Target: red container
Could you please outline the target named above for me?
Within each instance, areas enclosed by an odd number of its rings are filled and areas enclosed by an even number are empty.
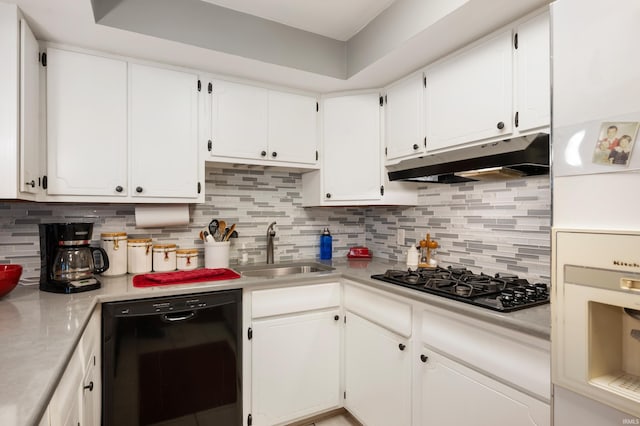
[[[13,290],[16,286],[20,278],[23,269],[21,265],[9,264],[11,265],[0,265],[0,297],[4,296]]]
[[[371,253],[367,247],[351,247],[347,255],[348,259],[371,259],[372,256]]]

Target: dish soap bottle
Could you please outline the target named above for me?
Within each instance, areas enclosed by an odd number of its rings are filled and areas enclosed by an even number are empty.
[[[328,260],[332,258],[332,237],[328,229],[329,228],[325,228],[322,233],[320,240],[320,260]]]

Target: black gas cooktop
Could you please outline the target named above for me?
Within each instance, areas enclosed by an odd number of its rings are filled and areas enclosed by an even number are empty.
[[[450,268],[420,268],[414,271],[410,270],[388,270],[384,274],[372,275],[372,278],[420,291],[437,295],[497,311],[504,312],[510,312],[530,307],[549,303],[549,293],[547,285],[543,283],[532,284],[516,275],[508,274],[497,274],[493,276],[482,273],[476,274],[465,268]]]

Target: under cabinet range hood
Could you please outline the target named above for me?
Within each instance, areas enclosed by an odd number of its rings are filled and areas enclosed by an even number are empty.
[[[442,183],[452,183],[485,180],[498,180],[518,178],[524,176],[548,174],[550,161],[549,148],[549,135],[545,133],[537,134],[483,144],[442,153],[428,155],[418,158],[403,161],[395,165],[388,166],[389,181],[408,181]]]

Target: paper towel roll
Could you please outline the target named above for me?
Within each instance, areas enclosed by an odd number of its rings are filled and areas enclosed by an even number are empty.
[[[136,228],[154,228],[172,226],[189,225],[189,208],[188,204],[163,204],[161,205],[135,205],[135,214]]]

